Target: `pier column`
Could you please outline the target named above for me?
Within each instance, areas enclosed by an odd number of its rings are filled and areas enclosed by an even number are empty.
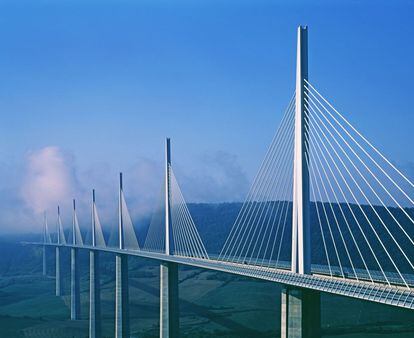
[[[43,276],[46,276],[47,274],[47,269],[46,252],[46,247],[44,244],[42,250],[44,251],[42,252],[43,256],[42,272]]]
[[[101,338],[101,317],[100,294],[100,287],[99,264],[99,252],[92,250],[90,252],[90,300],[89,323],[89,338]]]
[[[178,266],[176,263],[166,262],[162,262],[160,266],[160,338],[179,338],[179,310],[178,287]]]
[[[127,255],[117,254],[116,257],[116,287],[115,294],[116,298],[115,311],[115,338],[129,338],[130,334],[129,327],[129,302],[128,279],[128,259]]]
[[[79,281],[78,258],[78,250],[75,248],[71,248],[71,320],[76,320],[80,319],[80,289]]]
[[[285,286],[282,290],[281,299],[281,338],[317,338],[321,337],[320,324],[321,320],[320,313],[320,293],[317,291],[289,287]]]
[[[60,266],[61,261],[60,254],[60,247],[57,246],[55,250],[56,250],[56,269],[55,274],[56,292],[56,296],[61,296],[62,294],[61,274],[61,270]]]

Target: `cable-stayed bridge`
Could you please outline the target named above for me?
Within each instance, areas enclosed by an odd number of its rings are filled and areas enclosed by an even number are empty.
[[[71,249],[71,319],[78,319],[80,311],[79,289],[78,250],[88,250],[90,254],[90,290],[89,337],[101,337],[99,266],[99,252],[112,252],[116,256],[115,337],[129,337],[128,292],[128,256],[137,256],[160,261],[160,337],[179,337],[178,265],[182,264],[266,280],[283,284],[281,330],[282,337],[320,337],[320,291],[414,310],[414,207],[414,184],[326,98],[308,78],[308,57],[307,27],[299,27],[298,32],[296,89],[288,103],[283,117],[245,200],[219,254],[213,256],[206,248],[190,213],[172,166],[170,140],[166,140],[164,181],[158,205],[154,211],[145,240],[138,241],[125,199],[121,173],[119,187],[118,226],[108,239],[104,237],[93,190],[91,227],[84,239],[80,230],[74,201],[71,235],[66,239],[58,208],[57,234],[50,234],[46,219],[42,242],[29,244],[42,245],[44,250],[43,273],[46,274],[46,246],[56,247],[56,296],[61,295],[61,274],[60,251],[66,247]]]

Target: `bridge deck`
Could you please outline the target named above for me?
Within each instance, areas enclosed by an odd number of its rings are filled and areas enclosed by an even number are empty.
[[[167,261],[211,270],[218,271],[265,280],[292,286],[299,287],[355,298],[389,305],[403,308],[414,309],[414,292],[409,288],[398,285],[389,285],[383,283],[357,280],[353,279],[328,276],[320,273],[314,273],[311,275],[302,275],[293,273],[288,270],[270,268],[238,263],[227,262],[211,259],[203,259],[173,255],[167,255],[162,253],[139,250],[122,249],[109,247],[94,247],[86,245],[56,244],[52,243],[28,242],[23,244],[40,246],[44,245],[48,246],[57,247],[56,246],[89,250],[94,250],[113,253],[121,253],[127,255],[140,257],[162,261]]]

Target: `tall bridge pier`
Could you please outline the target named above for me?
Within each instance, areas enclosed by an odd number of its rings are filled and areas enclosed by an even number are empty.
[[[62,294],[61,274],[61,268],[60,247],[58,246],[56,246],[55,251],[56,266],[55,267],[55,287],[56,293],[55,291],[56,296],[61,296]]]
[[[162,262],[160,265],[160,338],[179,338],[179,309],[178,286],[178,264],[169,262]]]
[[[129,321],[129,301],[128,278],[128,255],[118,254],[116,256],[116,269],[115,304],[115,338],[129,338],[130,334]]]
[[[281,338],[315,338],[320,337],[320,293],[316,291],[298,288],[295,288],[284,286],[281,295]]]
[[[89,338],[97,338],[101,337],[101,312],[100,289],[99,262],[99,251],[90,250],[90,295],[89,299],[90,303],[89,316]]]
[[[129,321],[129,301],[128,278],[128,256],[123,254],[118,253],[116,256],[116,279],[115,302],[115,338],[129,338],[130,334]],[[122,182],[122,173],[120,173],[119,196],[119,225],[118,223],[119,231],[119,248],[124,250],[124,233],[123,229],[122,200],[123,185]]]
[[[99,251],[90,250],[90,294],[89,301],[90,299],[89,320],[89,338],[97,338],[101,337],[101,312],[100,289],[99,262]]]
[[[78,248],[71,248],[71,320],[76,320],[80,319],[80,291],[79,279],[78,256]]]

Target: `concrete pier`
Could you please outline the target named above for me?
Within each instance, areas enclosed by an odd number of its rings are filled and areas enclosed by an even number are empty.
[[[61,261],[60,254],[60,247],[56,247],[56,269],[55,274],[56,292],[56,296],[61,296],[62,294],[61,274],[61,270],[60,266]]]
[[[281,297],[281,338],[317,338],[321,337],[320,324],[321,324],[320,309],[320,293],[316,291],[297,288],[293,288],[284,286],[282,290]]]
[[[115,338],[130,338],[129,317],[129,301],[128,278],[128,255],[118,254],[116,256],[116,273],[115,308]]]
[[[80,319],[80,290],[79,280],[78,257],[78,250],[75,248],[71,248],[71,320],[76,320]]]
[[[99,338],[102,336],[101,327],[101,312],[100,289],[99,262],[99,252],[91,250],[90,253],[90,298],[89,321],[89,338]]]
[[[166,262],[162,262],[160,266],[160,338],[179,338],[179,309],[178,286],[178,266],[176,263]]]

